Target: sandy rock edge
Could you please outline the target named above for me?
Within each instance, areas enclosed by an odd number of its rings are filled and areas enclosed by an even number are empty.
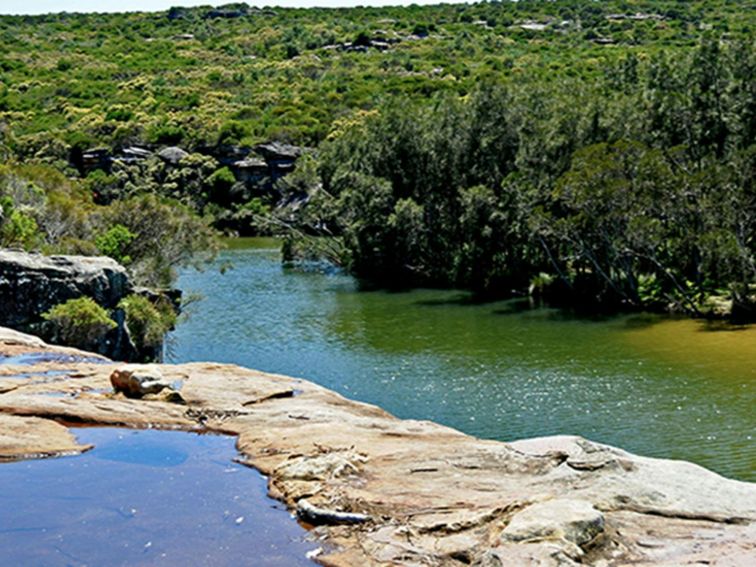
[[[322,565],[620,565],[753,564],[756,551],[756,485],[726,479],[690,463],[645,458],[569,435],[507,443],[478,440],[434,423],[398,419],[376,407],[349,400],[307,381],[221,364],[159,365],[159,371],[169,380],[181,382],[180,399],[149,395],[134,400],[111,392],[110,376],[114,370],[145,367],[93,363],[91,354],[47,345],[35,338],[0,328],[0,354],[51,352],[65,354],[67,359],[19,367],[0,365],[0,460],[74,454],[85,450],[61,422],[208,431],[236,435],[241,461],[268,475],[270,495],[285,502],[324,542],[324,551],[316,558]],[[38,373],[27,379],[13,378],[21,374]]]

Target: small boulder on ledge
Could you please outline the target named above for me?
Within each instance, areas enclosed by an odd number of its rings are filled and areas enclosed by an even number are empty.
[[[137,368],[135,369],[117,369],[111,374],[110,379],[112,385],[115,391],[124,393],[127,397],[134,398],[140,398],[146,395],[153,394],[157,394],[165,390],[175,391],[171,382],[165,379],[160,371],[154,368]]]

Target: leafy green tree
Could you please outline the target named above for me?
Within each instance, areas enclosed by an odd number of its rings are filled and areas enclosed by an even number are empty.
[[[114,259],[124,265],[130,264],[132,260],[128,253],[129,248],[137,237],[137,235],[121,224],[116,224],[103,233],[95,237],[95,244],[101,253]]]
[[[173,280],[176,267],[190,264],[200,266],[203,260],[213,255],[218,247],[216,233],[199,217],[187,207],[175,201],[161,199],[153,195],[143,195],[128,200],[114,202],[102,215],[102,221],[108,226],[122,225],[131,233],[137,235],[129,245],[129,254],[131,258],[130,271],[142,285],[161,287],[168,286]]]

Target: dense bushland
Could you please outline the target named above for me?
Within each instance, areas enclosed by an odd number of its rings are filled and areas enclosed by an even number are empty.
[[[329,134],[334,120],[348,120],[352,114],[400,94],[417,100],[439,93],[467,96],[483,80],[514,84],[544,85],[564,78],[595,79],[631,52],[641,61],[661,53],[686,53],[706,34],[729,41],[752,37],[754,9],[747,1],[610,0],[599,2],[583,0],[523,0],[515,2],[373,8],[256,10],[243,5],[228,6],[224,18],[210,8],[176,9],[168,12],[116,14],[62,14],[43,16],[0,16],[0,134],[14,155],[66,164],[73,150],[100,145],[113,146],[147,143],[200,147],[218,144],[251,144],[271,139],[316,147]],[[634,71],[630,66],[623,72],[631,79]]]
[[[609,305],[672,307],[697,314],[714,308],[706,302],[713,296],[730,296],[741,315],[751,310],[756,279],[756,112],[754,85],[756,58],[751,44],[706,40],[683,58],[660,55],[642,63],[630,54],[593,83],[567,79],[540,86],[484,85],[467,98],[443,96],[424,106],[402,99],[351,125],[321,147],[320,176],[312,179],[307,214],[299,216],[298,234],[340,236],[342,245],[333,255],[358,275],[385,283],[454,285],[497,296],[527,290],[529,286],[573,300]]]
[[[523,0],[480,4],[339,9],[255,9],[243,4],[131,14],[63,14],[35,17],[0,17],[0,244],[50,251],[108,254],[127,264],[140,281],[151,284],[170,282],[172,268],[212,245],[211,225],[288,234],[287,253],[310,252],[327,255],[361,277],[386,284],[451,285],[495,295],[530,292],[604,305],[673,308],[693,313],[722,309],[720,298],[732,300],[735,310],[748,314],[754,295],[754,109],[756,97],[753,26],[756,14],[750,2],[652,0]],[[234,163],[255,145],[272,139],[318,149],[300,158],[293,174],[256,185]],[[133,149],[144,153],[97,164],[98,146],[113,153]],[[159,149],[178,144],[181,159],[160,158]]]
[[[217,249],[217,237],[207,222],[190,209],[176,201],[149,193],[145,193],[114,201],[107,206],[95,204],[85,182],[68,178],[53,167],[45,164],[0,164],[0,245],[57,254],[108,255],[127,266],[137,284],[163,288],[171,284],[176,267],[201,261]]]

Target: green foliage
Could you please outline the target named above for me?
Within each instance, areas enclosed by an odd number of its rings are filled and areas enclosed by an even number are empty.
[[[171,304],[166,300],[160,300],[155,304],[145,297],[137,295],[130,295],[120,301],[118,307],[124,310],[126,317],[126,323],[132,339],[139,350],[152,349],[159,347],[162,343],[165,335],[176,323],[176,313]]]
[[[80,348],[91,349],[102,339],[108,331],[116,327],[116,323],[110,318],[106,310],[89,297],[80,297],[55,306],[50,310],[42,315],[44,319],[48,321],[53,325],[56,339],[63,344],[75,346]]]
[[[269,205],[263,202],[262,198],[256,197],[250,200],[242,205],[240,209],[254,215],[259,215],[261,216],[269,214],[271,210]]]
[[[453,97],[437,97],[432,108],[407,101],[391,103],[337,130],[320,151],[321,188],[313,184],[297,228],[309,238],[313,234],[343,236],[345,265],[357,275],[390,284],[397,281],[468,287],[482,293],[504,294],[529,288],[567,295],[571,301],[633,307],[670,305],[697,314],[706,295],[728,287],[734,302],[747,306],[750,286],[756,280],[753,171],[754,146],[740,134],[752,122],[750,106],[740,104],[739,51],[721,52],[702,42],[689,58],[665,63],[665,84],[614,82],[623,94],[607,94],[579,82],[567,81],[557,89],[531,85],[513,90],[483,86],[462,101]],[[709,75],[719,91],[719,114],[714,116],[696,103],[702,79],[690,80],[700,72],[702,56],[711,67]],[[647,104],[667,92],[678,102],[676,107]],[[638,66],[623,61],[621,75],[638,81]],[[556,274],[559,280],[544,287],[537,281],[542,273]],[[653,64],[641,71],[654,78],[658,72]]]
[[[223,124],[219,130],[218,139],[218,144],[239,144],[244,139],[248,132],[247,127],[242,123],[238,121],[230,121]]]
[[[0,196],[12,200],[2,225],[27,245],[51,251],[85,249],[118,224],[136,236],[128,246],[132,272],[145,283],[169,282],[172,265],[188,262],[197,251],[213,248],[212,235],[199,215],[212,213],[219,226],[254,226],[277,203],[275,226],[288,226],[292,251],[309,241],[360,276],[387,281],[462,286],[484,293],[520,292],[546,272],[558,279],[548,286],[584,300],[632,306],[671,304],[695,313],[704,295],[725,289],[737,305],[748,306],[756,279],[753,177],[756,133],[754,15],[745,2],[653,0],[568,1],[531,0],[454,5],[263,11],[252,17],[209,19],[208,7],[174,9],[160,14],[77,14],[0,18],[0,148],[3,159],[21,164],[0,168]],[[220,165],[232,150],[272,140],[319,147],[267,193],[252,190],[242,174]],[[180,145],[191,154],[176,164],[153,157],[104,163],[82,181],[74,179],[87,148]]]
[[[134,115],[133,111],[127,108],[120,106],[116,106],[109,109],[106,114],[105,119],[107,121],[111,121],[126,122],[132,119]]]
[[[108,209],[102,212],[102,220],[108,226],[123,226],[129,233],[138,235],[129,244],[128,251],[131,258],[130,271],[138,281],[144,285],[156,287],[166,287],[173,281],[175,268],[187,264],[200,265],[203,260],[214,254],[218,247],[216,233],[187,207],[171,200],[161,199],[154,195],[144,195],[112,203]]]
[[[150,143],[216,143],[221,126],[246,112],[244,136],[258,142],[286,135],[291,141],[315,146],[325,138],[332,123],[358,110],[377,107],[386,96],[446,93],[465,95],[487,79],[508,85],[554,83],[571,76],[589,83],[629,55],[642,65],[667,51],[674,58],[688,53],[697,40],[707,34],[732,43],[744,40],[751,50],[754,13],[746,1],[609,0],[599,3],[586,0],[556,3],[546,0],[519,2],[482,2],[470,5],[367,7],[344,9],[281,9],[252,17],[206,19],[209,6],[156,13],[46,15],[32,17],[0,16],[5,34],[0,35],[0,72],[8,93],[0,96],[0,105],[12,114],[9,120],[13,135],[23,141],[41,132],[62,140],[74,133],[88,135],[91,147],[110,144],[120,136],[116,125],[137,123]],[[719,78],[711,76],[709,62],[718,56],[714,41],[695,74],[699,104],[689,109],[700,116],[716,114]],[[701,129],[688,134],[714,143],[718,131]],[[345,42],[368,48],[359,54],[337,47]],[[373,39],[391,42],[385,51],[368,46]],[[611,14],[649,16],[613,21]],[[543,25],[542,31],[521,29],[529,22]],[[744,88],[752,74],[742,73]],[[658,107],[663,115],[669,106]]]
[[[210,197],[213,202],[227,205],[231,203],[231,198],[229,194],[236,181],[234,174],[228,167],[222,167],[214,172],[208,179],[207,182],[211,189],[211,193]]]
[[[169,286],[175,266],[190,263],[200,263],[217,249],[216,235],[207,222],[185,205],[150,194],[139,194],[114,200],[107,205],[94,205],[91,194],[102,192],[101,186],[119,178],[118,172],[109,175],[97,170],[81,182],[66,178],[54,167],[37,164],[0,166],[0,202],[3,212],[0,222],[0,245],[39,248],[44,252],[93,255],[106,254],[129,266],[133,278],[140,285]],[[214,160],[201,156],[198,162],[190,156],[186,160],[186,169],[172,170],[171,175],[185,175],[187,189],[196,182],[197,192],[201,191],[204,176],[209,176],[216,166]],[[202,171],[198,179],[191,172]]]
[[[186,137],[186,130],[182,125],[169,123],[159,123],[149,127],[147,134],[147,141],[158,144],[165,144],[174,145],[182,142]]]
[[[117,176],[109,174],[97,168],[88,174],[84,181],[93,198],[98,202],[107,203],[118,197],[118,192],[115,188],[117,187],[118,180]]]
[[[116,224],[103,233],[95,237],[95,244],[101,253],[114,259],[124,265],[130,264],[132,260],[128,253],[129,248],[134,240],[137,238],[137,234],[133,233],[126,227],[120,224]]]
[[[20,247],[28,250],[33,248],[39,244],[40,239],[39,228],[34,218],[23,212],[13,207],[13,201],[9,196],[0,197],[0,210],[2,213],[0,216],[0,246],[11,247]]]

